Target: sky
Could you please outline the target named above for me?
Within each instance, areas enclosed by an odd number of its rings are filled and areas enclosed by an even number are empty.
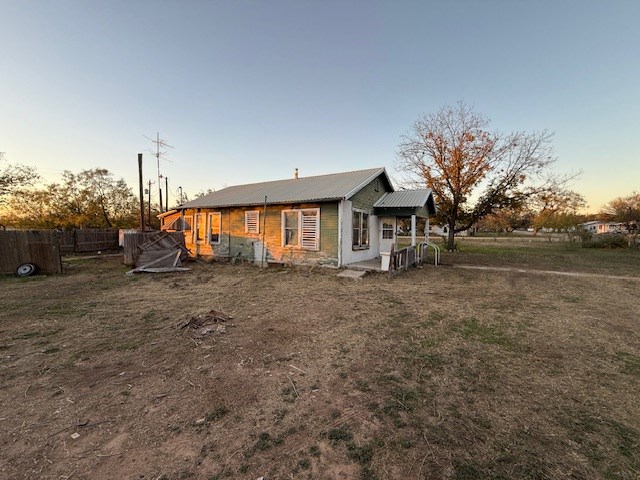
[[[547,130],[554,133],[555,173],[581,174],[571,187],[586,197],[591,212],[612,199],[640,190],[640,156],[637,149],[640,127],[640,3],[636,0],[483,0],[364,1],[348,0],[172,1],[0,0],[0,149],[8,162],[34,166],[47,181],[58,181],[63,171],[105,168],[137,189],[137,153],[144,154],[144,180],[157,180],[157,163],[151,138],[158,136],[172,146],[160,163],[160,173],[168,178],[172,205],[179,186],[190,195],[209,189],[292,177],[295,167],[305,176],[385,166],[396,183],[402,177],[396,166],[396,154],[401,138],[419,116],[462,101],[491,120],[490,128],[499,132]]]

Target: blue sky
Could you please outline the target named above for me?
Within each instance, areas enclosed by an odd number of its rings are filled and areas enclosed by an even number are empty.
[[[159,136],[175,147],[161,164],[162,173],[168,176],[172,196],[179,185],[191,194],[210,188],[290,177],[297,166],[303,176],[383,166],[398,180],[394,159],[400,139],[419,115],[462,100],[491,119],[493,130],[553,131],[558,173],[584,172],[572,186],[586,197],[593,212],[612,198],[640,190],[640,158],[637,139],[640,131],[640,2],[633,0],[590,1],[586,0],[316,1],[76,1],[0,0],[0,149],[10,162],[36,166],[48,180],[56,180],[63,171],[103,167],[137,187],[137,152],[145,153],[145,179],[156,178],[156,164],[147,137]]]

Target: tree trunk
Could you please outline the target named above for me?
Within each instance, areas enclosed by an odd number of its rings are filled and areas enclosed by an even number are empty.
[[[455,249],[455,233],[454,229],[455,227],[455,223],[453,226],[450,222],[449,225],[447,241],[447,250],[450,251],[454,251]]]

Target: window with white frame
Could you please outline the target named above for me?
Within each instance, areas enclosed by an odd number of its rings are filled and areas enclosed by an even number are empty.
[[[382,238],[385,239],[393,239],[394,237],[394,225],[391,223],[387,222],[383,222],[382,227]]]
[[[208,243],[213,244],[220,244],[221,228],[221,213],[217,212],[215,213],[209,213],[208,218],[209,230],[209,234]]]
[[[259,223],[259,211],[255,210],[256,211],[245,211],[245,233],[257,234],[260,232]]]
[[[353,249],[365,249],[369,248],[369,217],[368,213],[354,210],[353,212],[352,223],[353,227],[352,232],[353,237],[352,240]]]
[[[295,209],[282,211],[282,245],[288,247],[298,248],[306,250],[319,250],[320,224],[320,208],[314,208],[312,209]]]

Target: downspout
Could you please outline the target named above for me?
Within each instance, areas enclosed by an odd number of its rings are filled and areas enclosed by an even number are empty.
[[[266,260],[266,249],[265,245],[266,225],[267,203],[267,196],[265,196],[263,214],[263,221],[262,236],[261,259],[261,268],[263,268]],[[296,170],[296,179],[297,177],[297,168]]]
[[[344,204],[344,200],[340,200],[338,207],[338,268],[343,266],[342,256],[343,240],[343,229],[342,220]]]

